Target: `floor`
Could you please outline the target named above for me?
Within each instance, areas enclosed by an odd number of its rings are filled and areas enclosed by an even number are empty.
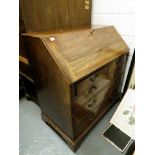
[[[24,98],[20,100],[19,109],[19,139],[20,145],[19,149],[20,155],[124,155],[126,154],[120,152],[103,138],[101,134],[108,125],[108,123],[116,109],[118,105],[117,103],[100,121],[93,129],[88,135],[83,142],[81,146],[77,151],[76,153],[73,153],[62,139],[42,121],[40,108],[36,104],[31,101],[28,101]]]

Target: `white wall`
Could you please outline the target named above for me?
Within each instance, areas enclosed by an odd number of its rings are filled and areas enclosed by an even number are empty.
[[[92,23],[91,23],[93,28],[105,26],[110,25],[114,25],[117,30],[121,35],[125,42],[126,42],[130,49],[126,71],[124,81],[125,82],[126,77],[131,60],[134,49],[134,34],[135,36],[134,29],[134,0],[92,0]]]

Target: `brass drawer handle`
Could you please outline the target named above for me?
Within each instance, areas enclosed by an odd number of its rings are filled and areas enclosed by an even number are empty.
[[[88,104],[88,107],[93,108],[96,104],[96,99],[95,99],[91,102],[93,103]]]
[[[92,92],[92,91],[97,89],[98,88],[94,85],[92,86],[91,86],[88,92],[90,95]]]
[[[91,29],[93,30],[89,33],[92,35],[95,31],[95,29]]]
[[[95,74],[95,76],[90,78],[90,81],[93,82],[95,81],[98,76],[98,74]]]
[[[95,100],[94,98],[93,103],[96,103],[96,99]]]

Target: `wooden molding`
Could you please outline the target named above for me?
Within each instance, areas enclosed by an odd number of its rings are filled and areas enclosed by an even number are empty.
[[[33,83],[34,83],[33,79],[21,71],[19,71],[20,74]]]
[[[27,65],[29,65],[28,59],[24,58],[23,56],[19,56],[19,61]]]
[[[62,131],[59,127],[55,125],[53,121],[44,113],[42,112],[41,114],[42,120],[56,131],[59,135],[67,144],[74,153],[80,146],[82,142],[82,141],[84,138],[89,132],[93,127],[106,113],[110,108],[111,107],[115,104],[113,103],[117,103],[117,100],[118,102],[120,96],[117,96],[113,101],[113,102],[108,105],[104,110],[104,111],[99,114],[101,115],[97,115],[99,116],[95,118],[97,119],[94,119],[92,123],[79,135],[77,139],[74,139],[74,140],[69,137],[68,136],[67,134]]]

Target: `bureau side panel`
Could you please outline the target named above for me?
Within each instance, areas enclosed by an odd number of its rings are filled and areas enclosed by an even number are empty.
[[[62,73],[59,69],[41,40],[42,39],[25,36],[26,49],[27,49],[29,61],[31,66],[34,73],[34,80],[36,85],[38,97],[42,112],[48,116],[52,121],[55,125],[56,125],[66,134],[72,139],[73,139],[72,124],[71,112],[70,99],[70,88],[66,81],[66,80]]]

